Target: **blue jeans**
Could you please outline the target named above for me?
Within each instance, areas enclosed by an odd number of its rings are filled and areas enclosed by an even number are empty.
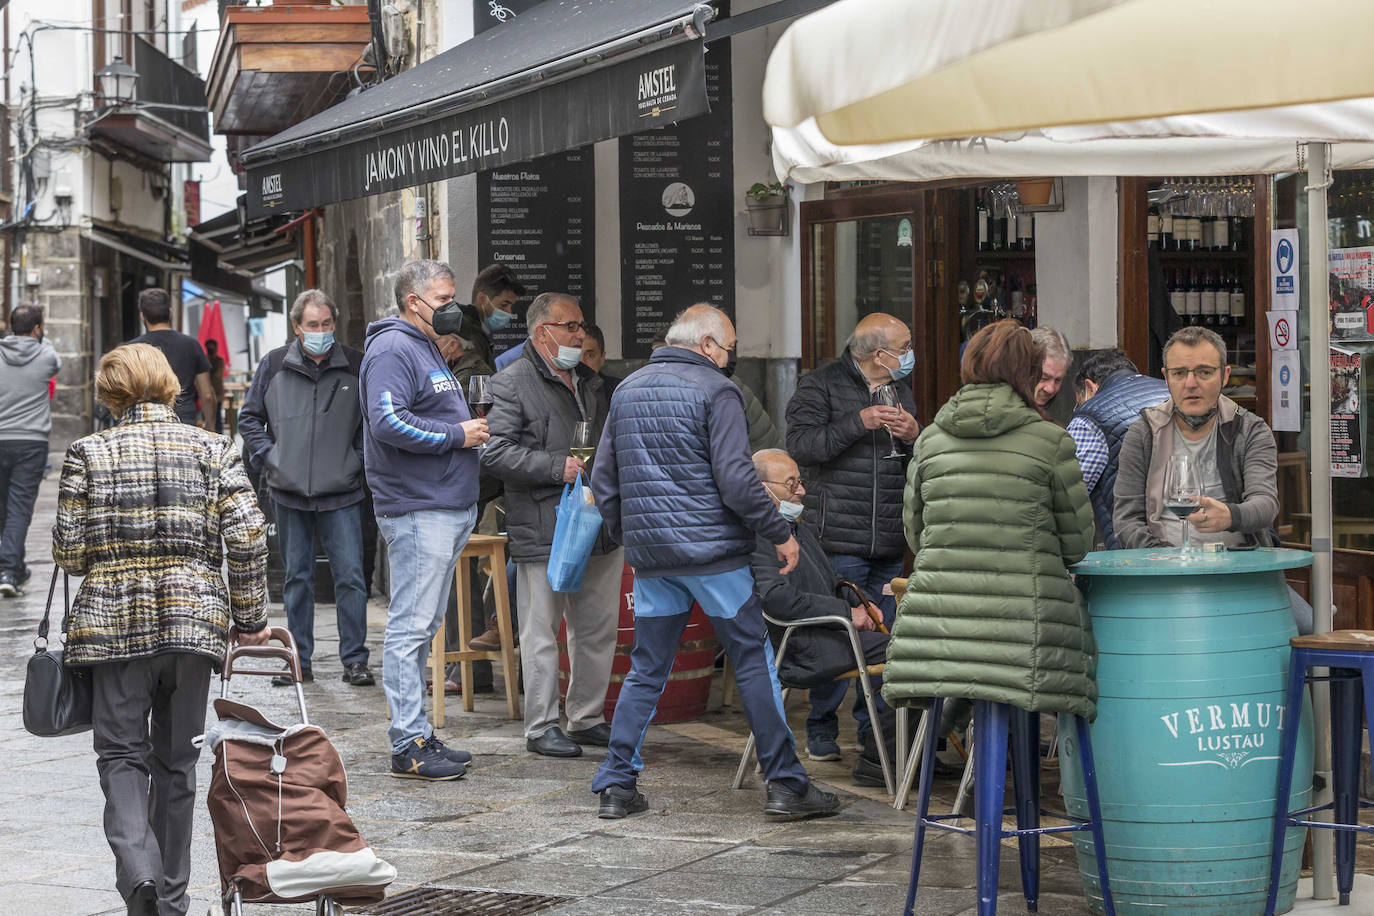
[[[25,562],[25,543],[48,454],[47,440],[0,440],[0,573],[9,573],[18,582],[24,578]]]
[[[387,543],[391,593],[384,647],[383,685],[391,713],[389,736],[393,753],[400,753],[414,738],[427,738],[434,732],[424,713],[426,667],[432,639],[443,621],[458,559],[476,523],[476,506],[453,510],[421,510],[394,516],[377,515],[379,531]]]
[[[895,600],[893,596],[883,594],[883,589],[902,573],[903,557],[883,558],[868,558],[845,555],[830,555],[829,560],[832,568],[836,574],[855,583],[872,599],[883,615],[885,625],[890,629],[895,619]],[[813,734],[834,740],[838,735],[839,726],[837,713],[849,688],[849,681],[843,680],[810,689],[810,698],[812,707],[807,719],[808,740]],[[861,690],[856,689],[853,711],[860,735],[872,728]],[[870,680],[875,691],[880,687],[881,679],[875,677]]]
[[[297,644],[302,666],[310,667],[314,649],[315,585],[315,545],[317,535],[329,560],[334,583],[337,623],[340,643],[339,656],[342,665],[367,664],[370,655],[366,645],[366,592],[364,583],[361,504],[320,512],[292,509],[274,501],[274,509],[284,566],[283,600],[289,629]]]
[[[750,727],[756,739],[759,760],[766,780],[775,781],[798,793],[805,792],[810,782],[795,753],[794,740],[783,711],[772,650],[758,598],[752,592],[752,578],[747,568],[717,575],[637,579],[635,586],[635,643],[631,656],[631,669],[624,681],[614,712],[607,755],[593,779],[592,790],[597,793],[611,786],[634,788],[643,765],[640,754],[645,736],[666,683],[694,600],[700,603],[734,667],[739,694]],[[721,580],[742,573],[747,579],[741,605],[723,607],[718,604],[724,591],[703,580]],[[653,590],[653,600],[643,600],[643,582]],[[641,608],[652,612],[652,616],[638,614]]]

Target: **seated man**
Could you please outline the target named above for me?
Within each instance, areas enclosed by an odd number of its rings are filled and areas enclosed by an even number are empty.
[[[1261,418],[1220,394],[1230,375],[1225,344],[1220,336],[1205,327],[1187,326],[1172,334],[1164,348],[1164,373],[1171,398],[1163,403],[1140,411],[1143,422],[1134,423],[1125,434],[1119,455],[1113,518],[1114,531],[1123,549],[1182,545],[1183,523],[1164,507],[1164,474],[1171,455],[1190,454],[1199,470],[1203,492],[1199,508],[1187,517],[1194,543],[1221,542],[1229,547],[1278,545],[1272,526],[1280,508],[1277,496],[1277,447],[1271,430]],[[1313,626],[1312,608],[1290,588],[1294,619],[1300,633],[1311,634]]]
[[[881,612],[871,604],[860,604],[858,597],[836,597],[840,577],[833,571],[817,536],[798,519],[803,509],[800,499],[805,494],[797,464],[784,450],[763,449],[752,456],[761,481],[793,530],[801,551],[796,568],[785,576],[781,573],[775,547],[761,537],[750,561],[757,590],[765,612],[775,619],[796,620],[829,616],[849,616],[857,629],[868,665],[885,663],[889,637],[877,631],[874,619],[881,619]],[[826,675],[854,669],[853,651],[846,634],[838,627],[811,627],[794,630],[777,675],[784,686],[811,687],[832,679]],[[859,740],[862,751],[852,771],[856,784],[884,787],[885,783],[871,723],[859,722]],[[890,760],[895,760],[895,714],[879,694],[880,678],[872,678],[876,708]],[[775,644],[780,641],[781,631],[769,626]]]

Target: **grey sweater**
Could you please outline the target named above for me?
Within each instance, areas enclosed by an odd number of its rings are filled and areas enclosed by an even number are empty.
[[[1232,524],[1228,530],[1245,534],[1247,542],[1272,547],[1276,541],[1269,531],[1279,510],[1276,486],[1277,470],[1277,447],[1271,430],[1261,418],[1222,395],[1218,415],[1217,460]],[[1174,444],[1173,399],[1141,411],[1141,419],[1128,429],[1120,449],[1113,518],[1114,529],[1123,549],[1165,546],[1164,530],[1157,520],[1163,515],[1164,472]]]
[[[28,336],[11,335],[0,340],[0,440],[46,441],[51,430],[51,418],[49,406],[48,382],[61,369],[61,361],[51,343]]]

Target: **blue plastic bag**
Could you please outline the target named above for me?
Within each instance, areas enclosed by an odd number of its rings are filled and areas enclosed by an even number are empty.
[[[557,518],[548,566],[548,578],[553,592],[574,593],[580,590],[586,567],[602,524],[602,516],[597,508],[587,502],[585,486],[580,471],[576,483],[567,484],[556,511]]]

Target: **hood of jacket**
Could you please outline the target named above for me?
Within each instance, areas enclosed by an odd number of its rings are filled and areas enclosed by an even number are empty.
[[[402,333],[421,341],[433,343],[422,330],[399,315],[393,315],[370,323],[367,328],[365,339],[365,347],[372,344],[376,338],[388,333]]]
[[[12,335],[0,339],[0,358],[8,365],[14,367],[24,366],[33,361],[38,355],[43,345],[41,340],[26,335]]]
[[[947,433],[958,438],[992,438],[1043,419],[1039,413],[1028,405],[1010,386],[1004,383],[989,384],[970,384],[962,386],[937,413],[934,423]]]

